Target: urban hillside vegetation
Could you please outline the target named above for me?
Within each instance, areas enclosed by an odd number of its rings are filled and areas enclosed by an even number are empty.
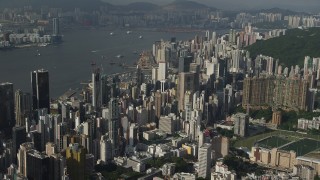
[[[316,57],[320,57],[320,28],[311,28],[307,29],[291,29],[287,31],[285,36],[282,36],[263,41],[258,41],[254,44],[245,48],[245,49],[249,51],[252,58],[254,58],[258,55],[262,54],[265,55],[270,56],[276,59],[279,59],[280,63],[286,66],[302,65],[305,56]]]

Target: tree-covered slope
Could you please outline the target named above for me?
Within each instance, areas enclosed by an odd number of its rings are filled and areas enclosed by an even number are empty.
[[[252,58],[255,58],[256,56],[261,54],[270,56],[276,58],[274,59],[279,59],[281,64],[285,64],[287,66],[295,65],[297,64],[302,65],[305,56],[316,57],[320,57],[320,28],[310,28],[305,30],[297,29],[292,29],[287,31],[285,36],[278,37],[264,41],[259,41],[252,45],[244,48],[250,52]]]

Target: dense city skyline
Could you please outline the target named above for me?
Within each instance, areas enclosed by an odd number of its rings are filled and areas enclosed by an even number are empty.
[[[68,8],[46,7],[41,4],[19,8],[6,8],[0,11],[0,54],[1,61],[0,78],[0,179],[7,180],[164,180],[224,180],[247,179],[282,180],[319,179],[320,169],[320,17],[318,13],[309,14],[278,10],[272,11],[230,12],[188,2],[164,7],[157,11],[160,6],[136,7],[139,3],[129,6],[106,6],[96,2],[89,8],[72,6]],[[267,5],[246,0],[246,7]],[[229,6],[237,6],[234,0],[228,0]],[[25,80],[23,87],[14,83]],[[281,1],[284,6],[289,1]],[[10,79],[14,74],[18,79]]]

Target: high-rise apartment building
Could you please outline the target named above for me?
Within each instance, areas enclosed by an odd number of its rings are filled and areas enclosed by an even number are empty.
[[[175,115],[173,114],[169,114],[169,116],[161,116],[159,122],[159,129],[169,134],[173,134],[174,133],[176,129],[176,126],[177,122],[176,124],[177,119]]]
[[[229,138],[222,136],[214,136],[216,137],[212,138],[212,147],[215,153],[215,157],[214,157],[215,159],[222,158],[228,155],[229,152],[230,142]]]
[[[229,43],[232,44],[236,44],[236,38],[237,40],[236,31],[234,29],[230,29],[229,34]]]
[[[281,124],[282,120],[282,115],[281,111],[274,111],[272,115],[272,124],[279,125]]]
[[[238,50],[232,50],[231,53],[231,60],[229,72],[236,73],[238,73],[240,70],[240,64],[242,60],[242,58],[241,51],[237,49]]]
[[[164,80],[166,79],[167,75],[167,63],[163,61],[161,61],[160,63],[159,61],[158,75],[158,77],[157,75],[159,81]]]
[[[248,135],[248,130],[249,118],[247,114],[242,113],[238,113],[233,115],[232,115],[231,119],[233,120],[234,124],[234,134],[236,135],[240,135],[238,136],[244,137]]]
[[[289,77],[279,76],[270,76],[266,77],[249,77],[244,79],[243,90],[243,96],[242,105],[244,108],[251,107],[265,107],[270,106],[280,108],[285,107],[283,108],[294,110],[308,110],[307,102],[308,98],[307,98],[309,90],[308,89],[308,81],[294,76]]]
[[[101,162],[106,164],[113,159],[112,152],[112,144],[110,139],[105,135],[103,135],[102,137],[101,135],[100,146],[100,160],[103,161]]]
[[[205,178],[209,177],[210,173],[211,165],[211,154],[212,148],[211,144],[205,143],[199,148],[198,159],[199,163],[198,176],[199,177]]]
[[[138,138],[139,126],[138,128],[137,124],[133,123],[131,125],[130,123],[129,132],[129,142],[128,144],[133,147],[137,144]]]

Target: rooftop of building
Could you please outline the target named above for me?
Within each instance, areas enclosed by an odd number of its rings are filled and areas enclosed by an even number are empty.
[[[44,159],[48,157],[46,154],[42,154],[42,153],[36,150],[32,150],[27,153],[32,156],[40,159]]]
[[[41,69],[33,71],[35,73],[41,73],[48,72],[48,71],[44,69]]]

